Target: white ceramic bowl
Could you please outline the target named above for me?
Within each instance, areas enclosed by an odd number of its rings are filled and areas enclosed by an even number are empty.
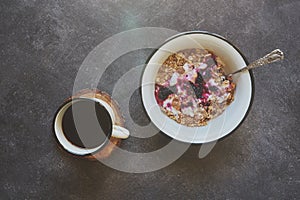
[[[236,90],[234,95],[235,99],[226,109],[221,115],[214,119],[210,120],[206,126],[198,127],[190,127],[179,124],[164,114],[160,109],[156,101],[154,94],[155,82],[155,78],[159,68],[169,55],[183,49],[194,48],[204,48],[211,51],[222,59],[225,64],[225,73],[232,72],[245,66],[247,61],[237,48],[224,38],[218,35],[206,32],[198,31],[192,31],[179,34],[169,39],[152,54],[146,65],[142,79],[142,98],[144,106],[152,122],[161,130],[166,134],[175,139],[183,142],[194,143],[205,143],[217,140],[231,133],[240,125],[247,114],[252,101],[253,91],[253,79],[250,72],[241,73],[233,77],[234,81],[236,84]]]

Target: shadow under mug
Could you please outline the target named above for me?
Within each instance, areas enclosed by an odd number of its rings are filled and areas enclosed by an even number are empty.
[[[54,122],[54,129],[55,135],[58,141],[63,148],[67,151],[73,154],[81,156],[85,156],[90,155],[97,152],[105,147],[108,143],[111,137],[119,138],[124,139],[128,138],[130,134],[128,130],[123,127],[116,125],[116,117],[112,107],[109,104],[102,100],[97,98],[81,97],[73,98],[65,102],[59,109],[55,117]],[[104,107],[109,114],[111,122],[112,128],[110,133],[106,133],[106,137],[104,141],[95,147],[89,148],[84,148],[77,145],[68,140],[64,131],[63,124],[63,120],[64,116],[69,108],[76,103],[85,101],[91,101],[97,104],[97,103]],[[95,113],[91,113],[91,117],[96,117]],[[75,114],[80,116],[80,111]],[[76,129],[78,130],[77,126],[75,125]],[[80,140],[83,138],[79,136]],[[84,130],[83,133],[84,135]]]

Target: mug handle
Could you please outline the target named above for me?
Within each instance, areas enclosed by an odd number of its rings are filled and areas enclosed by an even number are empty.
[[[112,136],[118,138],[124,139],[128,138],[130,134],[128,130],[127,129],[117,125],[113,125]]]

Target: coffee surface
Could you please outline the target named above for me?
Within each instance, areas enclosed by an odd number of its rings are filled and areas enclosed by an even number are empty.
[[[112,131],[112,121],[108,111],[107,111],[105,107],[94,101],[86,99],[79,100],[75,100],[72,104],[66,111],[63,117],[62,122],[62,127],[66,138],[73,144],[79,147],[86,148],[94,148],[99,146],[105,142],[110,135]]]

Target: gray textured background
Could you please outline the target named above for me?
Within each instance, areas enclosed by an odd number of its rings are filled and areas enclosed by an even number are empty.
[[[156,1],[88,0],[51,1],[41,0],[0,0],[0,44],[1,48],[0,99],[0,199],[181,199],[185,197],[189,199],[295,199],[300,196],[299,154],[300,80],[300,50],[300,28],[299,0],[272,0],[232,1],[202,0],[178,1],[162,0]],[[179,31],[205,30],[223,35],[239,47],[250,62],[275,48],[280,48],[286,53],[286,59],[269,67],[254,70],[256,90],[253,105],[248,117],[238,130],[218,143],[211,153],[202,160],[197,157],[200,145],[192,145],[184,155],[174,163],[159,171],[143,174],[129,174],[116,171],[101,164],[74,158],[58,148],[51,127],[54,114],[59,105],[71,94],[75,76],[83,60],[94,47],[105,39],[119,32],[143,26],[165,27]],[[124,55],[110,66],[99,88],[111,92],[115,80],[107,77],[118,77],[123,70],[144,63],[152,50],[142,50]],[[168,142],[169,138],[162,133],[148,139],[140,139],[130,138],[121,145],[126,148],[139,152],[151,151],[160,147]],[[138,123],[144,124],[148,122],[141,103],[140,95],[137,91],[131,100],[131,114]]]

